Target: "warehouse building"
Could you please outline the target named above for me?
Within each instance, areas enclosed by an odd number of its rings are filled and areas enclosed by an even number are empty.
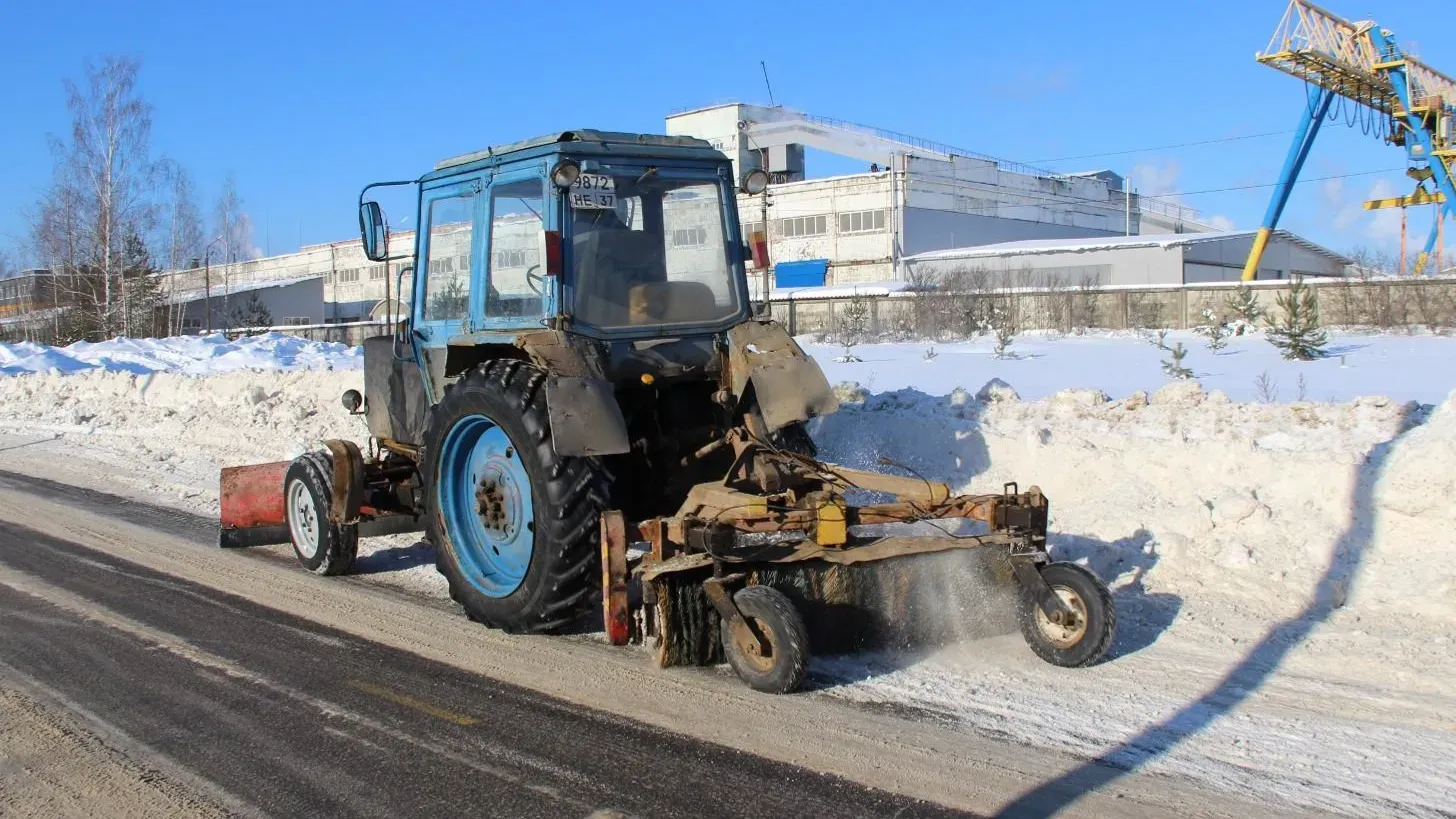
[[[933,281],[953,272],[978,270],[991,273],[991,281],[1001,286],[1038,286],[1048,283],[1079,285],[1171,285],[1239,281],[1257,231],[1249,230],[1104,238],[1031,240],[928,252],[905,258],[908,276],[919,281]],[[1295,277],[1342,277],[1351,260],[1285,231],[1275,231],[1265,252],[1257,278],[1264,281]]]

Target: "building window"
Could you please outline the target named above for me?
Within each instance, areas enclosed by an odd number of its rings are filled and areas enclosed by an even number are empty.
[[[823,215],[786,218],[780,220],[780,233],[784,238],[819,236],[827,233],[827,217]]]
[[[707,230],[703,225],[694,227],[673,229],[673,247],[693,247],[707,245]]]
[[[429,273],[433,276],[451,274],[455,273],[454,257],[444,257],[435,259],[429,260]]]
[[[873,210],[838,214],[839,234],[881,231],[885,230],[886,210]]]
[[[198,318],[184,318],[182,326],[184,331],[191,330],[199,330],[203,328],[202,320]]]
[[[750,241],[754,233],[759,233],[764,232],[764,223],[760,221],[745,223],[742,228],[744,241]]]
[[[386,272],[386,268],[383,266],[374,266],[370,268],[369,275],[370,280],[380,280],[385,278]]]
[[[524,249],[503,249],[493,252],[493,266],[497,269],[526,267],[538,263],[539,254],[535,248],[528,248]]]
[[[306,316],[298,317],[300,316],[287,317],[287,316],[282,319],[282,326],[301,326],[308,325],[312,323],[310,318]]]
[[[337,283],[353,283],[359,281],[360,271],[358,268],[352,268],[337,271],[336,280]]]

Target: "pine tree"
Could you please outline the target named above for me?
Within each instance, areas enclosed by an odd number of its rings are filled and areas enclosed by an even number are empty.
[[[429,302],[428,319],[450,319],[465,318],[468,311],[468,292],[461,278],[452,278],[438,291],[430,295]]]
[[[867,300],[856,292],[841,312],[837,322],[837,331],[838,341],[844,350],[843,355],[835,360],[841,363],[849,363],[862,361],[851,350],[868,334],[870,319],[870,309]]]
[[[133,337],[153,337],[159,334],[158,312],[164,305],[159,281],[156,277],[156,269],[142,240],[133,232],[125,236],[123,244],[124,262],[122,277],[124,288],[124,302],[127,312],[126,326]]]
[[[995,358],[1006,358],[1010,357],[1009,349],[1017,332],[1015,317],[1015,304],[1008,298],[994,300],[989,312],[988,324],[994,334],[996,341],[994,352]]]
[[[1240,285],[1226,301],[1226,307],[1228,312],[1238,317],[1238,321],[1233,326],[1234,335],[1241,336],[1257,327],[1260,320],[1265,315],[1265,310],[1260,306],[1257,295],[1253,290],[1246,285]]]
[[[1296,276],[1292,280],[1288,293],[1276,297],[1276,304],[1282,314],[1279,319],[1267,319],[1269,342],[1280,349],[1284,358],[1292,360],[1313,360],[1323,356],[1327,338],[1325,331],[1320,328],[1317,298],[1313,290],[1304,285],[1302,278]]]
[[[261,299],[255,290],[244,305],[233,308],[229,323],[230,327],[251,329],[271,327],[274,322],[271,312]]]
[[[1189,379],[1193,377],[1193,371],[1182,364],[1187,352],[1180,341],[1170,348],[1165,348],[1169,353],[1171,358],[1162,362],[1162,368],[1166,375],[1178,379]]]
[[[1228,345],[1226,340],[1232,331],[1228,323],[1216,315],[1211,308],[1205,308],[1202,312],[1203,323],[1194,328],[1194,332],[1204,336],[1208,339],[1208,348],[1216,353]]]

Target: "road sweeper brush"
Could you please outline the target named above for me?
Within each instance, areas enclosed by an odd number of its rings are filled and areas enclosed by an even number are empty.
[[[291,541],[302,565],[324,576],[350,571],[360,536],[423,529],[454,597],[474,620],[515,633],[559,633],[597,615],[611,643],[653,642],[660,665],[727,662],[755,689],[785,693],[801,685],[809,654],[920,636],[941,612],[926,586],[956,554],[983,553],[988,574],[1019,590],[1021,630],[1034,650],[1049,662],[1074,667],[1098,661],[1112,640],[1114,615],[1107,587],[1081,567],[1050,562],[1046,553],[1047,498],[1009,484],[998,494],[954,497],[943,483],[843,468],[818,461],[804,424],[839,406],[820,369],[777,324],[754,315],[744,266],[752,255],[737,221],[736,193],[761,193],[767,175],[752,169],[734,187],[731,162],[705,142],[690,138],[574,130],[447,160],[410,184],[418,200],[417,230],[411,252],[391,255],[383,214],[366,187],[360,198],[361,241],[368,260],[414,267],[412,307],[391,335],[365,341],[365,393],[346,392],[345,407],[365,417],[371,437],[367,451],[341,440],[291,462],[228,468],[222,473],[222,545]],[[704,241],[687,246],[672,239],[689,234]]]

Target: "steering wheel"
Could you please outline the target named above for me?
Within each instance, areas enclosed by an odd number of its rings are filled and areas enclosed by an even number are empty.
[[[538,296],[542,294],[541,285],[545,279],[542,276],[534,272],[540,268],[539,264],[530,266],[526,274],[527,284]]]

